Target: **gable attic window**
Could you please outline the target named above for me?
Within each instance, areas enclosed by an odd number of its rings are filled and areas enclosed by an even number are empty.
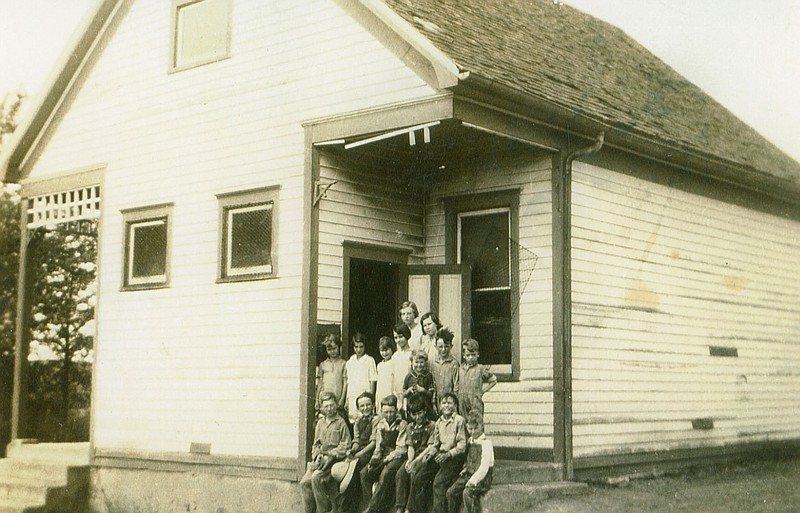
[[[125,237],[123,290],[132,290],[164,287],[168,285],[169,277],[170,223],[172,204],[167,204],[122,211]]]
[[[232,0],[173,0],[172,7],[172,22],[173,34],[170,47],[170,71],[178,71],[218,61],[230,57],[231,29],[231,6]]]
[[[220,210],[220,267],[219,282],[251,280],[270,278],[276,276],[277,264],[275,252],[277,245],[278,187],[265,188],[222,195],[218,195]]]

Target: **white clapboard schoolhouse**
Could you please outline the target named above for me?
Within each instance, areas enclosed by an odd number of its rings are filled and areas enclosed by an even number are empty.
[[[95,511],[298,511],[297,482],[305,468],[313,426],[314,379],[321,335],[334,331],[347,341],[356,330],[366,332],[373,355],[380,335],[390,335],[401,302],[412,298],[423,312],[434,309],[460,340],[472,336],[501,382],[486,396],[486,427],[500,459],[552,463],[563,480],[793,446],[800,438],[800,166],[618,29],[567,6],[548,0],[98,0],[3,159],[0,176],[23,184],[23,205],[36,206],[55,222],[95,214],[91,208],[64,208],[64,202],[100,192],[99,286],[91,415],[91,505]],[[22,331],[16,348],[22,362],[29,342]]]

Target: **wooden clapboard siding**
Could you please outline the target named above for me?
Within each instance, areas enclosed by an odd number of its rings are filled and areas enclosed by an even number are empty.
[[[798,233],[800,223],[581,163],[574,164],[572,246],[572,311],[574,447],[576,457],[712,446],[800,437],[800,241],[788,234]],[[726,348],[735,349],[736,356],[711,356],[710,346]],[[693,429],[692,420],[712,419],[713,429]]]
[[[552,449],[553,428],[552,379],[547,379],[512,383],[500,383],[484,396],[485,404],[485,423],[495,445],[499,447]]]
[[[552,379],[553,375],[552,330],[552,226],[550,181],[551,163],[549,156],[532,151],[521,155],[493,154],[491,162],[478,162],[469,167],[455,169],[434,186],[435,194],[431,196],[426,207],[425,240],[425,264],[445,264],[445,216],[443,198],[513,188],[520,188],[519,213],[519,244],[533,252],[539,257],[536,267],[520,299],[519,310],[520,334],[520,382],[501,382],[484,397],[486,405],[486,429],[497,447],[553,449],[553,402]]]
[[[102,162],[107,163],[103,195],[98,354],[95,387],[94,445],[102,448],[153,451],[188,451],[191,442],[211,443],[213,453],[296,458],[301,398],[301,292],[304,203],[304,120],[426,96],[434,92],[333,2],[313,0],[303,2],[239,0],[234,4],[231,59],[188,70],[168,74],[170,4],[155,0],[131,1],[69,95],[44,143],[26,170],[33,179]],[[217,285],[219,210],[216,194],[279,185],[278,279]],[[170,288],[120,293],[123,254],[121,209],[173,202]],[[340,308],[341,264],[327,245],[336,228],[321,235],[321,312]],[[356,189],[356,196],[330,191],[329,200],[356,204],[364,190],[373,197],[373,181],[360,176],[357,188],[343,179],[341,191]],[[421,228],[391,222],[391,226],[409,232],[406,243],[422,245]],[[380,233],[381,223],[393,220],[390,212],[376,207],[367,218]],[[332,228],[342,223],[338,204],[330,211]]]
[[[318,319],[319,323],[342,323],[343,241],[358,242],[411,249],[410,263],[418,263],[423,246],[423,212],[421,199],[399,175],[379,164],[350,156],[338,156],[322,151],[320,158],[320,178],[322,183],[338,182],[327,191],[325,198],[319,204],[319,238]]]

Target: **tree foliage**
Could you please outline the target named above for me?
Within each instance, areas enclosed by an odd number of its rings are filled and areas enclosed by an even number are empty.
[[[15,185],[0,183],[0,355],[7,356],[13,352],[15,335],[14,328],[16,308],[17,282],[19,252],[20,216],[19,208],[20,199]],[[14,132],[18,124],[19,113],[25,99],[25,94],[21,92],[13,92],[5,95],[0,106],[0,151],[10,134]]]
[[[76,427],[75,413],[87,410],[89,404],[96,295],[97,221],[81,221],[58,226],[54,229],[39,228],[33,231],[28,246],[32,293],[31,339],[28,359],[31,365],[29,392],[33,409],[39,417],[37,424],[41,430],[37,438],[66,441],[84,438],[89,433],[82,433],[84,426]]]
[[[0,106],[0,151],[8,137],[14,132],[18,125],[20,112],[27,95],[22,91],[16,91],[5,95]]]
[[[8,355],[13,352],[15,341],[15,318],[19,253],[20,242],[19,211],[19,205],[20,199],[12,186],[0,185],[0,355]]]
[[[86,415],[89,404],[96,290],[97,221],[80,221],[61,225],[38,228],[28,233],[27,247],[30,288],[30,344],[28,358],[28,409],[31,413],[32,435],[42,440],[65,441],[88,439],[88,419]],[[20,242],[20,199],[17,185],[0,184],[0,353],[7,356],[13,352],[15,343],[15,324]],[[18,125],[18,119],[25,97],[23,92],[15,92],[5,96],[0,107],[0,149]]]

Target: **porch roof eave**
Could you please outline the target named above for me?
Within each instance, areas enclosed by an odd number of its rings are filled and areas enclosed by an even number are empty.
[[[308,120],[301,123],[307,134],[307,141],[315,145],[341,141],[376,133],[451,119],[453,115],[453,93],[445,91],[427,97],[375,107],[353,111],[335,115]]]

